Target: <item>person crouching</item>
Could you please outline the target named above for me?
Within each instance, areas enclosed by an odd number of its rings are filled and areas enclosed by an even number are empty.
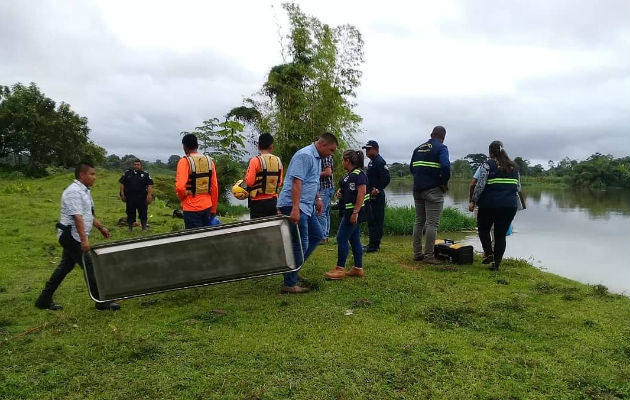
[[[346,150],[342,156],[342,167],[348,172],[339,182],[339,190],[337,194],[341,218],[337,235],[338,253],[337,265],[325,274],[325,278],[335,280],[347,277],[364,277],[364,272],[362,262],[363,251],[360,239],[360,224],[367,219],[365,200],[370,197],[366,193],[368,180],[364,170],[364,157],[362,151]],[[351,247],[355,265],[347,272],[345,266],[349,250],[349,243]]]

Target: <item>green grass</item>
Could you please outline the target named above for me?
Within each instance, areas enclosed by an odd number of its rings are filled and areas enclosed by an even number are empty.
[[[335,264],[336,248],[333,244],[318,247],[301,272],[314,290],[304,296],[279,295],[281,277],[277,276],[162,294],[124,301],[121,312],[95,312],[79,270],[72,271],[54,298],[66,308],[59,312],[36,310],[32,304],[62,253],[55,239],[54,224],[59,214],[59,195],[70,180],[69,174],[33,180],[3,177],[0,181],[0,311],[0,399],[518,399],[630,399],[630,299],[609,293],[605,287],[585,285],[538,270],[521,260],[505,260],[499,273],[487,271],[477,259],[474,265],[426,267],[412,261],[410,236],[387,236],[381,245],[381,252],[365,255],[366,278],[332,282],[323,280],[323,273]],[[114,227],[118,218],[124,215],[124,206],[117,197],[116,175],[99,170],[94,193],[97,214],[113,229],[114,240],[141,234]],[[149,210],[153,233],[170,231],[182,222],[171,217],[172,211],[156,201]]]
[[[389,235],[411,235],[413,232],[413,227],[415,219],[415,209],[412,207],[386,207],[385,211],[384,234]],[[467,215],[453,207],[447,207],[443,209],[438,228],[438,232],[450,232],[474,229],[476,228],[476,219]],[[340,220],[338,211],[332,209],[331,214],[331,232],[336,232]],[[362,232],[367,233],[367,224],[362,224]]]

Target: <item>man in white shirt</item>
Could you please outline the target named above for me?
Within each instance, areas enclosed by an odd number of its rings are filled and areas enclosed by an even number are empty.
[[[77,264],[82,267],[82,253],[90,250],[90,244],[88,238],[93,226],[97,228],[105,238],[110,238],[110,233],[94,215],[94,204],[90,193],[90,189],[96,180],[96,173],[93,165],[85,162],[80,162],[75,169],[75,180],[64,191],[61,198],[61,211],[60,220],[57,224],[57,238],[63,249],[61,261],[46,283],[44,288],[35,303],[36,307],[41,309],[60,310],[63,306],[53,303],[53,294],[66,276]],[[99,310],[117,310],[121,307],[112,301],[105,303],[95,303],[95,308]]]

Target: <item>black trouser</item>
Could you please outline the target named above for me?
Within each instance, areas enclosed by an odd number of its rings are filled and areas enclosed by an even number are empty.
[[[41,306],[46,306],[52,302],[53,295],[68,273],[73,269],[76,263],[83,269],[81,244],[73,238],[69,230],[65,230],[60,237],[59,242],[63,249],[61,260],[59,264],[50,277],[36,303]],[[95,281],[92,269],[88,267],[88,274],[90,274],[90,284],[92,285]],[[93,295],[98,297],[97,287],[90,286]],[[88,257],[86,257],[86,262],[90,262]]]
[[[500,265],[506,246],[506,233],[516,213],[516,208],[483,208],[479,207],[477,217],[478,233],[484,252],[486,256],[494,254],[494,258],[495,268]],[[494,224],[494,241],[495,239],[494,249],[492,249],[490,230]]]
[[[249,202],[250,214],[250,219],[252,219],[277,215],[277,197],[261,200],[252,200]]]
[[[139,220],[140,220],[143,226],[146,226],[147,220],[147,211],[148,207],[146,203],[146,195],[134,195],[126,197],[126,206],[127,222],[131,227],[136,220],[136,209],[137,211]]]
[[[385,191],[381,191],[376,197],[371,197],[370,203],[371,211],[368,217],[369,243],[368,246],[369,249],[379,249],[382,236],[383,236],[383,232],[385,209]]]

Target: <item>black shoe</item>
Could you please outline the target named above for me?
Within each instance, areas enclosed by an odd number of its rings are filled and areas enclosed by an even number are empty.
[[[363,248],[363,252],[366,253],[377,252],[380,250],[377,248],[372,248],[368,246],[364,246]]]
[[[487,256],[482,260],[482,264],[489,264],[494,262],[494,258],[493,254]]]
[[[104,311],[108,310],[113,311],[117,311],[121,308],[120,305],[114,302],[108,302],[106,303],[95,303],[95,308],[100,311]]]
[[[35,305],[38,308],[44,310],[48,310],[57,311],[63,309],[62,305],[56,304],[51,301],[47,304],[40,303],[36,302]]]
[[[492,262],[490,266],[487,268],[492,271],[497,271],[499,270],[499,266],[494,262]]]

